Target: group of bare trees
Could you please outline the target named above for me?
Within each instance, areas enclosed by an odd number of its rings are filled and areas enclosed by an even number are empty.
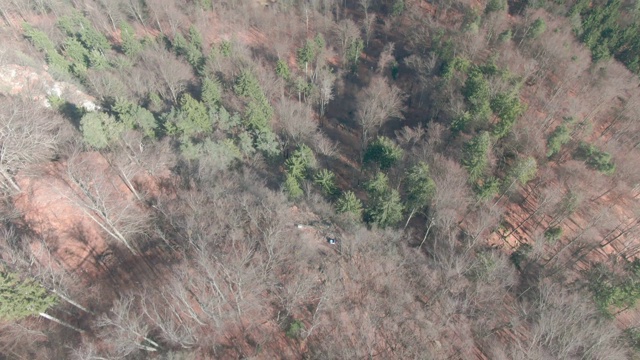
[[[40,358],[116,359],[164,356],[171,358],[473,358],[518,359],[541,358],[586,359],[629,357],[626,336],[594,305],[581,271],[599,260],[627,266],[639,253],[638,171],[637,80],[615,64],[590,64],[589,54],[573,40],[568,22],[540,9],[511,16],[502,1],[492,1],[482,13],[466,1],[436,1],[434,8],[417,1],[280,1],[271,3],[155,0],[58,2],[0,0],[0,14],[12,27],[16,16],[85,16],[87,23],[112,40],[105,65],[74,58],[71,49],[92,39],[65,37],[64,22],[40,27],[55,45],[52,54],[91,65],[85,72],[69,73],[103,103],[98,125],[119,127],[116,136],[95,149],[71,127],[79,121],[59,104],[47,111],[15,97],[0,97],[0,175],[1,193],[0,271],[12,288],[26,283],[47,301],[47,309],[37,313],[52,322],[42,323],[28,317],[0,321],[0,352],[12,358]],[[27,185],[45,169],[64,183],[49,188],[79,212],[61,215],[89,223],[104,242],[104,254],[89,254],[77,268],[68,268],[56,239],[13,206],[18,199],[35,196]],[[300,197],[288,199],[280,185],[291,149],[298,147],[319,158],[332,192],[318,190],[314,174],[301,174]],[[397,198],[398,225],[367,223],[361,205],[371,208],[375,193],[365,194],[362,182],[384,178],[384,190]],[[350,158],[384,136],[390,166],[368,167]],[[426,193],[410,202],[413,170],[420,169]],[[204,128],[185,135],[176,129],[181,116]],[[320,125],[337,122],[356,144],[345,141]],[[588,161],[615,162],[612,174],[598,173]],[[349,197],[353,204],[353,214],[339,214],[337,203]],[[134,53],[124,51],[126,35],[140,48]],[[123,120],[123,98],[131,104],[132,119]],[[504,133],[495,129],[508,115],[513,121]],[[472,175],[470,155],[475,143],[478,164]],[[266,138],[273,147],[270,153],[257,145]],[[580,148],[589,148],[591,159],[577,157]],[[142,130],[143,115],[153,123]]]

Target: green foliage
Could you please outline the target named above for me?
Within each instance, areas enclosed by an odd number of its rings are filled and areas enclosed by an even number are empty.
[[[237,137],[236,142],[237,140],[237,145],[243,155],[247,156],[252,156],[255,152],[256,150],[253,145],[253,140],[250,134],[245,131],[242,131]]]
[[[588,285],[594,296],[594,300],[599,309],[606,315],[611,315],[611,308],[633,307],[640,298],[640,280],[636,274],[632,272],[626,271],[620,274],[609,270],[602,264],[597,264],[587,273]]]
[[[72,64],[61,55],[55,51],[51,52],[45,54],[45,58],[50,67],[50,72],[61,74],[68,74],[71,70]]]
[[[362,39],[358,37],[350,40],[347,46],[346,55],[347,62],[349,63],[354,71],[357,69],[358,64],[361,54],[364,49],[364,43]]]
[[[518,270],[522,270],[522,264],[528,257],[532,250],[532,248],[530,244],[525,243],[521,245],[510,255],[510,259],[514,265]]]
[[[91,67],[99,69],[103,69],[109,67],[109,63],[104,54],[110,48],[110,44],[105,36],[92,27],[91,23],[79,13],[74,13],[71,15],[62,17],[58,19],[58,25],[68,36],[63,42],[61,49],[67,59],[58,52],[54,43],[42,32],[33,28],[27,24],[23,25],[25,32],[25,37],[29,39],[34,45],[37,48],[45,53],[45,57],[50,66],[52,73],[64,74],[71,73],[77,77],[82,81],[85,80],[87,69]]]
[[[205,105],[193,98],[188,93],[181,96],[179,112],[180,116],[179,120],[176,124],[178,128],[184,135],[189,136],[199,133],[210,133],[213,129]]]
[[[491,144],[491,140],[488,132],[485,131],[473,138],[464,145],[462,163],[469,173],[469,177],[471,181],[474,181],[484,174],[484,172],[488,164],[488,154]]]
[[[122,41],[121,48],[124,54],[131,58],[136,58],[140,54],[143,49],[143,45],[140,41],[136,39],[135,30],[125,21],[120,21],[120,33]]]
[[[282,78],[288,81],[291,77],[291,73],[289,68],[286,62],[285,61],[281,59],[277,61],[276,66],[276,74]]]
[[[353,215],[354,217],[359,218],[362,214],[363,209],[362,202],[358,199],[353,191],[346,191],[340,196],[336,202],[335,206],[338,213],[348,213]]]
[[[507,2],[504,0],[489,0],[485,8],[485,13],[489,14],[489,13],[493,12],[497,12],[505,10],[507,6]]]
[[[151,138],[155,138],[155,132],[158,126],[155,116],[148,110],[130,101],[120,98],[118,98],[112,108],[112,110],[116,113],[118,120],[128,128],[142,131],[145,135]]]
[[[289,159],[285,163],[285,168],[288,174],[292,176],[296,179],[300,181],[308,177],[311,169],[315,166],[315,157],[312,150],[306,145],[302,144],[292,153]]]
[[[574,154],[574,158],[584,161],[589,168],[596,170],[606,175],[612,175],[615,171],[615,165],[613,162],[612,156],[608,153],[602,151],[593,145],[582,141]]]
[[[449,61],[445,61],[442,66],[441,75],[447,81],[452,79],[455,73],[455,71],[459,71],[464,73],[468,72],[471,66],[471,62],[467,59],[459,56],[455,56]]]
[[[55,45],[44,32],[41,31],[34,28],[29,24],[25,22],[22,25],[24,31],[24,35],[34,46],[38,50],[47,53],[51,52],[55,52]]]
[[[470,108],[472,115],[481,121],[487,121],[491,115],[490,98],[489,84],[488,82],[479,68],[473,68],[470,72],[463,87],[462,92]]]
[[[463,31],[473,33],[477,33],[479,29],[481,18],[480,14],[474,9],[470,8],[465,12],[465,16],[463,20],[462,27]]]
[[[629,343],[636,352],[640,350],[640,329],[635,328],[631,328],[629,329],[625,329],[624,332]]]
[[[62,97],[55,95],[51,95],[47,97],[47,100],[53,109],[55,109],[59,111],[62,109],[66,102]]]
[[[407,195],[407,202],[409,207],[413,209],[419,209],[427,206],[429,202],[435,193],[436,189],[435,183],[430,176],[428,164],[420,163],[410,168],[405,179],[405,187]]]
[[[563,231],[561,227],[551,227],[546,230],[545,229],[544,235],[545,239],[549,242],[554,243],[556,242],[562,237]]]
[[[371,197],[375,197],[380,196],[386,192],[389,188],[387,175],[381,172],[379,172],[375,175],[376,176],[364,184],[365,189]]]
[[[319,33],[314,37],[314,41],[316,52],[317,53],[319,53],[322,48],[323,50],[326,46],[326,41],[321,33]]]
[[[500,264],[499,259],[496,254],[489,251],[484,251],[478,253],[465,274],[468,278],[476,282],[481,281],[486,281],[493,278],[497,275],[500,276],[499,273],[504,271]]]
[[[196,0],[196,2],[201,9],[204,10],[211,10],[213,5],[213,0]]]
[[[546,22],[541,18],[537,18],[531,25],[527,35],[528,38],[533,39],[537,38],[541,35],[546,31]]]
[[[397,61],[393,60],[390,65],[390,67],[391,75],[393,80],[397,80],[397,79],[399,75],[400,67],[399,69],[399,64]]]
[[[468,126],[472,121],[472,115],[469,111],[464,111],[453,120],[451,126],[451,131],[455,133],[456,133],[467,130]]]
[[[303,195],[303,191],[297,178],[291,174],[287,174],[284,185],[284,189],[287,194],[292,201],[299,198]]]
[[[565,217],[569,216],[575,212],[579,204],[579,199],[575,192],[569,190],[562,198],[554,210],[554,217]]]
[[[390,139],[384,136],[380,136],[370,143],[365,152],[364,157],[364,163],[368,163],[372,162],[378,164],[381,170],[386,170],[390,168],[402,158],[403,153],[402,149],[398,146]]]
[[[99,70],[103,70],[108,68],[111,66],[108,58],[102,53],[97,50],[91,50],[89,53],[89,61],[90,67]]]
[[[199,161],[199,166],[201,171],[217,172],[227,170],[242,157],[241,151],[229,138],[222,141],[214,141],[210,139],[206,139],[200,143],[194,143],[189,139],[185,139],[180,145],[180,149],[182,154],[186,159]]]
[[[502,70],[496,63],[496,58],[493,56],[488,59],[482,64],[477,67],[480,72],[486,77],[491,76],[502,76],[506,78],[509,75],[507,71]]]
[[[186,93],[180,98],[178,110],[174,108],[168,116],[165,125],[166,130],[169,135],[175,135],[183,137],[188,137],[205,134],[210,134],[213,130],[213,125],[206,108],[204,104],[198,101]]]
[[[309,96],[310,95],[313,88],[313,84],[305,79],[304,77],[297,77],[294,81],[294,86],[300,97],[300,95],[304,95],[305,98]]]
[[[209,111],[213,110],[217,110],[221,103],[220,103],[222,95],[222,88],[220,82],[216,79],[212,79],[205,77],[202,82],[201,93],[201,97],[202,101]]]
[[[232,115],[222,106],[220,106],[215,114],[214,113],[219,129],[224,131],[228,131],[237,127],[242,124],[242,120],[240,116],[236,113]],[[209,110],[211,114],[211,107]]]
[[[189,36],[191,45],[198,50],[201,51],[203,50],[203,41],[201,33],[192,25],[191,25],[189,29]]]
[[[381,228],[384,228],[395,225],[402,220],[404,207],[403,207],[400,196],[397,190],[393,189],[390,189],[377,197],[372,198],[368,207],[367,208],[365,216],[367,222],[374,224]]]
[[[157,92],[153,91],[151,91],[148,95],[148,103],[147,107],[151,109],[159,109],[163,106],[163,102],[162,98]]]
[[[199,48],[191,43],[187,46],[185,55],[187,62],[197,71],[195,72],[201,73],[202,70],[205,63],[205,58],[203,54]]]
[[[261,98],[263,99],[251,100],[247,106],[245,114],[245,122],[249,128],[255,131],[265,131],[270,130],[270,122],[273,115],[273,109],[269,103],[267,102],[266,98]]]
[[[305,72],[309,63],[313,61],[315,57],[315,44],[313,41],[307,40],[303,46],[297,50],[297,59],[298,63],[305,65]]]
[[[438,57],[446,61],[452,59],[456,56],[456,51],[455,46],[451,38],[445,36],[446,32],[442,29],[437,29],[433,35],[432,43],[434,47],[434,50]]]
[[[304,324],[299,320],[293,320],[289,325],[285,335],[288,337],[294,339],[298,338],[304,330]]]
[[[56,304],[57,300],[56,297],[49,295],[47,290],[33,280],[21,280],[14,274],[6,272],[3,269],[0,273],[0,319],[5,320],[17,320],[44,312],[49,308]]]
[[[172,43],[171,41],[171,45],[176,54],[177,55],[181,56],[185,56],[187,51],[188,50],[186,50],[189,45],[187,41],[183,35],[179,32],[174,36]]]
[[[552,157],[560,152],[562,146],[568,143],[571,138],[569,129],[566,125],[562,124],[557,127],[549,136],[547,139],[547,157]]]
[[[392,6],[391,13],[392,16],[397,16],[401,15],[404,11],[405,9],[405,5],[404,0],[395,0]]]
[[[45,53],[45,58],[50,67],[51,72],[61,74],[66,74],[70,71],[71,63],[58,53],[55,45],[48,37],[45,33],[32,27],[32,26],[26,23],[23,23],[24,35],[38,50]]]
[[[80,122],[80,127],[85,142],[96,149],[103,149],[120,137],[121,133],[125,130],[123,124],[119,123],[111,116],[105,113],[99,112],[87,112],[82,118]]]
[[[501,43],[505,43],[511,40],[513,36],[511,29],[507,29],[499,34],[498,37],[498,41]]]
[[[231,42],[227,40],[223,40],[219,45],[219,51],[223,56],[227,57],[231,56],[232,50],[232,44]]]
[[[58,27],[62,30],[69,36],[75,37],[80,40],[85,48],[90,51],[95,50],[102,54],[109,50],[111,47],[109,42],[105,36],[94,28],[88,19],[78,12],[73,12],[71,15],[60,17],[57,23]]]
[[[494,177],[486,177],[474,183],[473,189],[477,197],[482,200],[486,200],[492,198],[499,193],[501,185],[502,184],[500,180]]]
[[[199,73],[201,72],[206,60],[202,50],[202,37],[198,30],[195,27],[191,26],[189,30],[189,40],[188,42],[181,33],[177,33],[174,37],[172,44],[172,46],[177,55],[184,56],[188,63]]]
[[[365,184],[365,188],[369,195],[369,203],[365,215],[365,220],[382,228],[395,225],[403,218],[402,214],[404,209],[398,191],[389,187],[388,183],[388,179],[386,175],[382,173],[378,173],[375,177]]]
[[[574,30],[581,40],[591,49],[593,61],[607,60],[612,54],[632,71],[636,73],[640,72],[640,24],[637,17],[629,20],[620,0],[610,0],[605,3],[594,3],[593,6],[583,1],[578,1],[571,10],[571,15],[580,17],[580,23],[574,26]]]
[[[255,76],[248,70],[243,70],[237,78],[236,78],[234,86],[234,90],[237,95],[251,98],[252,99],[258,99],[265,98],[259,83]]]
[[[507,135],[516,121],[525,111],[525,106],[521,103],[517,93],[512,92],[510,93],[505,93],[499,94],[491,101],[490,105],[492,110],[500,119],[500,120],[493,129],[493,133],[496,137],[501,138]]]
[[[329,170],[323,169],[319,171],[314,175],[314,182],[322,189],[323,193],[327,196],[332,197],[336,195],[338,191],[338,189],[335,183],[335,174]]]
[[[518,160],[512,168],[508,170],[507,178],[512,180],[509,182],[517,182],[524,185],[530,181],[536,176],[538,169],[536,160],[532,157],[526,157],[526,158]]]
[[[268,128],[261,129],[256,129],[252,131],[254,139],[254,143],[255,149],[261,152],[267,156],[277,156],[280,152],[280,145],[277,138],[276,134]]]
[[[67,57],[71,59],[70,65],[70,69],[72,73],[81,79],[85,77],[87,69],[90,64],[89,57],[90,53],[86,50],[80,42],[74,38],[67,38],[63,46],[64,52]]]
[[[279,151],[277,137],[273,132],[270,126],[270,122],[273,115],[273,110],[254,75],[245,69],[236,79],[234,89],[237,95],[250,98],[244,116],[245,123],[247,127],[253,135],[256,149],[261,151],[270,156],[278,155]]]

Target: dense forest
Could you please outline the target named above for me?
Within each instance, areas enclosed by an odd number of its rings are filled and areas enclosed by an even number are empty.
[[[640,158],[640,2],[628,0],[487,0],[0,0],[0,220],[0,359],[640,359]]]

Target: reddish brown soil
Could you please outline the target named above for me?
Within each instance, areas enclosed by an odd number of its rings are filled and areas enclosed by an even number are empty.
[[[97,225],[93,222],[75,205],[69,199],[75,196],[73,191],[63,179],[63,164],[53,163],[44,167],[40,176],[36,177],[18,176],[18,183],[24,191],[15,201],[16,206],[24,215],[25,219],[51,250],[55,258],[69,271],[93,274],[95,275],[99,270],[95,259],[107,249],[108,245]],[[36,240],[33,246],[41,246]]]

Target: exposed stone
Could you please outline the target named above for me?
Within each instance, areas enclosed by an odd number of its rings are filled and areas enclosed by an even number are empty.
[[[0,66],[0,94],[5,95],[20,95],[29,98],[35,102],[47,107],[51,106],[48,100],[48,96],[55,96],[60,97],[69,102],[88,111],[95,111],[100,108],[96,103],[96,99],[79,90],[77,86],[66,82],[55,81],[50,74],[43,70],[38,70],[31,67],[12,64],[8,64]]]

